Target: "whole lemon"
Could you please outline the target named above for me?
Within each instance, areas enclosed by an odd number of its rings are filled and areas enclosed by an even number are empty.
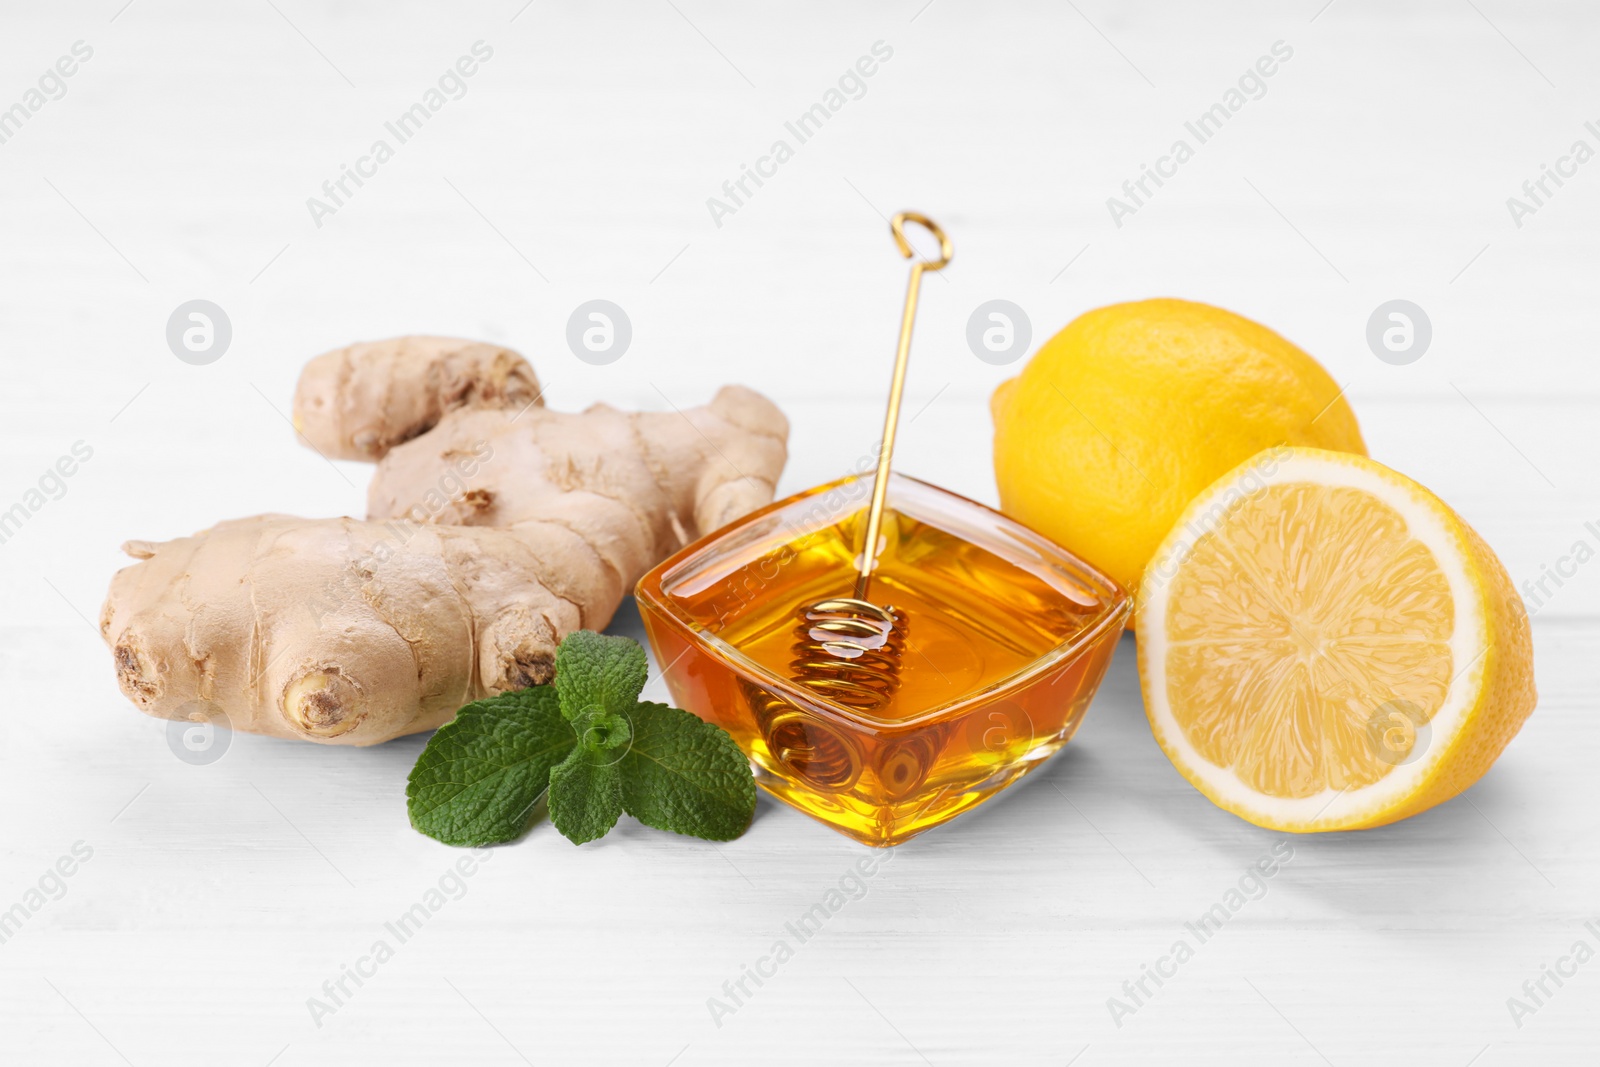
[[[994,460],[1002,511],[1086,558],[1130,591],[1137,589],[1145,566],[1181,512],[1202,490],[1255,453],[1275,445],[1304,446],[1367,455],[1357,422],[1338,385],[1314,359],[1272,330],[1234,313],[1205,304],[1175,299],[1157,299],[1106,306],[1081,315],[1042,346],[1016,377],[1001,384],[990,399],[995,428]]]

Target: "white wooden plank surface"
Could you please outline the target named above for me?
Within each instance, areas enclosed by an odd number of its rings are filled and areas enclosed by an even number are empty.
[[[1582,939],[1600,949],[1597,854],[1600,567],[1584,566],[1537,606],[1538,712],[1492,773],[1464,798],[1382,832],[1303,839],[1268,885],[1119,1028],[1106,1007],[1281,839],[1221,813],[1181,781],[1149,738],[1127,641],[1078,739],[1047,769],[996,802],[903,848],[735,1014],[715,1025],[706,1006],[867,852],[767,799],[745,838],[718,848],[628,827],[577,850],[544,827],[494,857],[320,1029],[305,1006],[458,859],[407,827],[402,782],[422,739],[353,752],[242,737],[211,767],[186,766],[118,694],[92,620],[124,538],[172,536],[248,512],[360,513],[366,472],[296,448],[280,415],[305,358],[351,340],[418,330],[484,336],[528,353],[558,406],[698,404],[721,382],[742,380],[779,400],[795,423],[787,491],[836,475],[870,447],[904,278],[878,214],[917,206],[947,225],[958,259],[925,290],[902,467],[991,502],[986,396],[1010,371],[973,358],[962,333],[978,302],[1000,296],[1027,309],[1038,341],[1088,306],[1161,293],[1213,301],[1261,319],[1313,351],[1349,389],[1374,455],[1441,491],[1498,548],[1518,583],[1538,580],[1600,521],[1594,437],[1600,390],[1592,349],[1600,163],[1587,164],[1518,228],[1504,201],[1591,132],[1600,11],[1571,2],[995,4],[472,3],[102,1],[0,8],[0,109],[81,39],[94,56],[0,151],[1,507],[80,439],[95,455],[0,553],[0,811],[0,910],[19,900],[79,840],[94,854],[0,949],[0,1062],[103,1064],[636,1064],[1593,1063],[1600,1040],[1600,963],[1587,963],[1518,1027],[1505,1003]],[[319,230],[304,205],[478,39],[495,49],[467,88]],[[1104,204],[1280,39],[1294,57],[1120,229]],[[880,39],[894,56],[720,229],[704,205]],[[581,364],[561,340],[570,310],[597,295],[627,308],[635,347],[610,367]],[[200,296],[227,309],[235,341],[213,366],[180,364],[162,338],[172,308]],[[1368,313],[1397,296],[1428,310],[1433,347],[1409,367],[1378,362],[1363,340]]]

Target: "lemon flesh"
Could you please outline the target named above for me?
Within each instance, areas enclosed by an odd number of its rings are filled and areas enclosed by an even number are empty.
[[[1260,826],[1300,832],[1381,826],[1449,799],[1478,779],[1504,748],[1534,707],[1531,637],[1525,612],[1500,562],[1471,528],[1428,490],[1369,459],[1319,449],[1269,449],[1225,476],[1193,501],[1156,553],[1140,587],[1137,629],[1146,710],[1158,741],[1180,772],[1218,805]]]

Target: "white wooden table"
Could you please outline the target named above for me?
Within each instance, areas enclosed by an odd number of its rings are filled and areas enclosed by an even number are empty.
[[[8,1064],[698,1064],[1593,1064],[1600,1041],[1600,962],[1587,962],[1520,1021],[1506,1003],[1581,942],[1600,950],[1599,566],[1574,563],[1577,543],[1600,548],[1594,340],[1600,162],[1577,167],[1517,224],[1505,201],[1594,132],[1600,13],[1576,0],[1182,4],[897,2],[752,5],[685,0],[620,4],[100,0],[2,9],[0,109],[17,102],[79,40],[93,53],[0,147],[1,511],[81,440],[94,454],[1,545],[0,909],[24,905],[0,950],[0,1060]],[[732,1014],[714,1021],[708,1006],[868,852],[765,797],[746,837],[719,848],[630,826],[577,850],[544,825],[491,859],[318,1027],[308,1007],[459,859],[407,826],[402,787],[422,737],[359,752],[238,736],[219,762],[190,766],[121,697],[92,623],[123,539],[174,536],[250,512],[361,513],[366,472],[297,447],[283,418],[299,366],[318,351],[359,339],[428,331],[505,341],[530,355],[558,407],[688,405],[737,380],[778,399],[795,425],[785,493],[836,476],[872,444],[905,274],[880,217],[906,206],[928,211],[954,236],[956,263],[926,287],[901,448],[905,470],[990,502],[988,392],[1013,370],[977,360],[964,340],[968,315],[995,297],[1025,308],[1037,343],[1082,310],[1115,300],[1174,294],[1225,305],[1273,326],[1317,355],[1349,392],[1374,455],[1438,490],[1496,546],[1520,586],[1554,572],[1534,607],[1540,708],[1492,772],[1463,798],[1384,831],[1293,840],[1279,873],[1128,1016],[1107,1008],[1283,839],[1222,813],[1184,783],[1151,742],[1127,638],[1079,737],[1057,761],[999,800],[890,854],[866,885]],[[480,39],[493,57],[318,227],[307,205]],[[633,347],[609,367],[580,363],[563,342],[567,315],[593,297],[627,309]],[[179,362],[163,336],[172,309],[196,297],[222,306],[234,333],[224,357],[204,367]],[[1433,341],[1409,366],[1380,362],[1364,339],[1371,311],[1397,297],[1426,309]],[[1203,145],[1185,130],[1281,40],[1293,54]],[[881,40],[892,53],[803,145],[785,130]],[[1194,153],[1117,225],[1105,202],[1187,136]],[[717,221],[705,203],[787,136],[794,152]]]

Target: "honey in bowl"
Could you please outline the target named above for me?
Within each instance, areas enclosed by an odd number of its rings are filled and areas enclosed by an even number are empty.
[[[1047,759],[1072,737],[1106,668],[1131,605],[1124,590],[1056,545],[994,511],[928,484],[892,474],[891,465],[922,274],[950,264],[952,244],[939,226],[923,215],[900,212],[890,223],[896,246],[912,262],[876,471],[870,479],[852,477],[796,495],[742,519],[671,557],[641,579],[635,593],[658,661],[677,705],[725,729],[751,759],[759,785],[867,845],[895,845],[987,799]],[[903,229],[908,221],[924,227],[939,243],[936,259],[917,259]]]
[[[892,846],[972,808],[1038,766],[1071,738],[1104,674],[1130,609],[1128,596],[1109,579],[1049,541],[984,506],[906,476],[890,475],[870,592],[895,618],[885,656],[829,657],[821,653],[815,608],[849,596],[859,572],[858,552],[873,475],[843,479],[773,504],[675,555],[645,576],[636,592],[651,644],[676,704],[727,730],[751,759],[762,788],[867,845]]]

